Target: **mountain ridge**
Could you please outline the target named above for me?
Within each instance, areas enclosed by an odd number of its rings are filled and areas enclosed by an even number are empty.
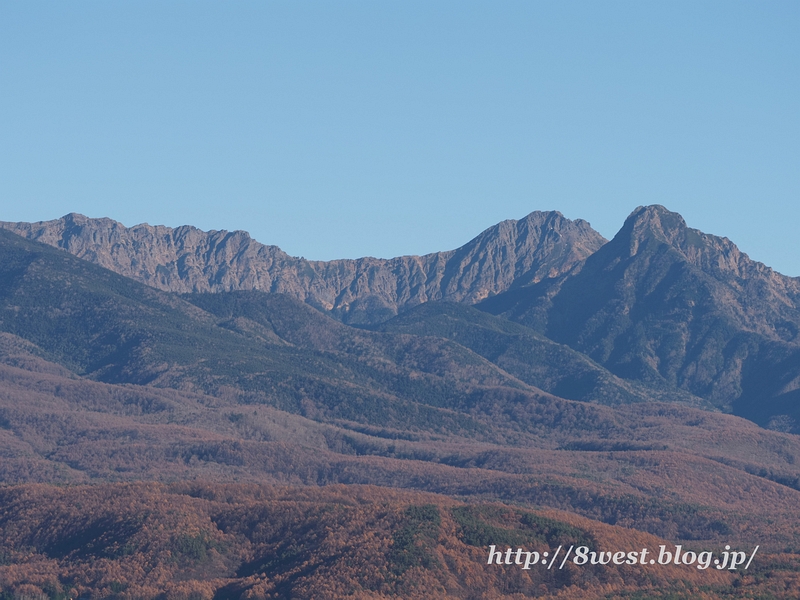
[[[367,258],[314,261],[292,257],[276,247],[255,242],[245,231],[202,231],[190,226],[173,228],[143,224],[128,228],[108,218],[92,219],[73,213],[56,220],[34,223],[0,222],[0,227],[32,240],[63,249],[79,257],[156,288],[177,293],[252,290],[286,293],[350,323],[373,323],[389,318],[405,308],[428,301],[444,299],[472,304],[517,285],[522,285],[564,273],[607,242],[583,220],[570,221],[557,211],[535,212],[520,220],[506,220],[491,227],[460,248],[421,256],[403,256],[390,259]]]

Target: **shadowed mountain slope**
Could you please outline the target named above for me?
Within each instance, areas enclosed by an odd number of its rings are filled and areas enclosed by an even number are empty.
[[[175,229],[144,224],[128,228],[110,219],[91,219],[74,213],[57,220],[37,223],[16,223],[0,222],[0,226],[24,237],[67,250],[74,255],[161,290],[176,292],[213,292],[239,290],[258,290],[288,294],[350,323],[375,323],[389,318],[402,309],[431,300],[444,299],[472,304],[509,288],[564,273],[607,241],[582,220],[571,221],[554,212],[535,212],[518,221],[504,221],[492,227],[459,249],[420,256],[407,256],[390,259],[365,258],[324,262],[291,257],[275,246],[267,246],[252,240],[245,231],[202,231],[186,225]]]
[[[532,329],[461,304],[440,302],[429,302],[406,312],[378,326],[381,331],[447,338],[457,342],[496,364],[507,372],[529,384],[563,398],[612,404],[660,400],[682,402],[699,406],[705,404],[703,400],[681,391],[652,389],[617,377],[584,355],[563,344],[556,343]]]
[[[688,228],[680,216],[659,206],[637,208],[614,239],[566,275],[502,294],[483,302],[479,308],[520,322],[587,355],[621,377],[667,388],[675,386],[712,401],[718,406],[770,426],[800,430],[800,404],[796,401],[800,382],[800,310],[800,280],[780,275],[762,264],[752,261],[729,241]]]
[[[319,351],[334,352],[356,357],[390,361],[416,369],[421,368],[408,353],[409,342],[398,345],[398,339],[415,340],[414,345],[439,344],[446,339],[481,356],[520,381],[563,398],[607,404],[617,404],[658,399],[657,392],[619,379],[583,355],[564,345],[554,343],[531,329],[461,304],[436,302],[424,303],[375,328],[378,332],[352,328],[334,321],[317,311],[286,295],[257,292],[232,292],[215,294],[189,294],[181,297],[222,319],[219,324],[245,333],[261,326],[293,345]],[[688,394],[677,392],[659,399],[701,405],[703,401]],[[424,370],[431,370],[436,366],[432,362]]]
[[[436,337],[363,331],[348,327],[288,296],[243,292],[192,297],[204,310],[175,296],[143,285],[55,249],[0,230],[0,330],[32,343],[43,357],[85,377],[109,383],[148,385],[229,398],[239,403],[263,404],[325,422],[344,422],[372,427],[464,436],[468,438],[520,443],[548,425],[541,411],[554,414],[568,409],[568,403],[524,382],[459,343]],[[574,413],[583,428],[605,427],[590,408],[575,407]]]

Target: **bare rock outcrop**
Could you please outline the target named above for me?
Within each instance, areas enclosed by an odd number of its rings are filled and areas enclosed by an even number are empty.
[[[189,225],[176,228],[143,224],[127,227],[109,218],[94,219],[73,213],[56,220],[33,223],[0,222],[0,226],[24,237],[63,249],[74,255],[161,290],[176,292],[217,292],[237,290],[257,290],[289,294],[352,324],[382,321],[409,307],[434,299],[474,303],[517,286],[561,275],[605,244],[606,240],[583,220],[572,221],[555,212],[534,212],[519,221],[501,221],[459,249],[420,256],[405,256],[388,259],[367,258],[326,261],[311,261],[290,256],[276,246],[260,244],[243,231],[202,231]]]

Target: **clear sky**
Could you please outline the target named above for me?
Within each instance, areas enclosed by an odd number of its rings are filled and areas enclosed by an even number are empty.
[[[192,224],[203,229],[245,229],[260,241],[312,259],[417,254],[457,247],[494,223],[538,210],[558,209],[569,218],[584,218],[609,238],[637,205],[658,203],[683,214],[690,226],[730,238],[752,257],[792,276],[800,271],[800,2],[604,1],[275,1],[74,1],[0,0],[0,220],[46,221],[74,211],[93,217],[107,216],[127,224]]]

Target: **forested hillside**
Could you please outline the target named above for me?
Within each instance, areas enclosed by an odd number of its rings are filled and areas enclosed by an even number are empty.
[[[324,488],[183,483],[166,486],[157,484],[109,484],[61,489],[50,486],[24,486],[0,490],[0,534],[4,549],[0,574],[8,597],[91,597],[239,598],[254,599],[415,598],[538,597],[581,598],[767,597],[798,585],[798,563],[794,555],[772,554],[770,569],[756,568],[745,576],[725,570],[702,570],[686,565],[579,565],[569,561],[560,569],[537,563],[526,570],[520,565],[487,565],[487,544],[542,553],[564,544],[639,551],[643,548],[673,547],[665,540],[628,529],[609,526],[558,511],[542,511],[494,503],[465,504],[442,496],[358,486],[332,486]],[[695,544],[687,548],[706,549],[709,545]]]

